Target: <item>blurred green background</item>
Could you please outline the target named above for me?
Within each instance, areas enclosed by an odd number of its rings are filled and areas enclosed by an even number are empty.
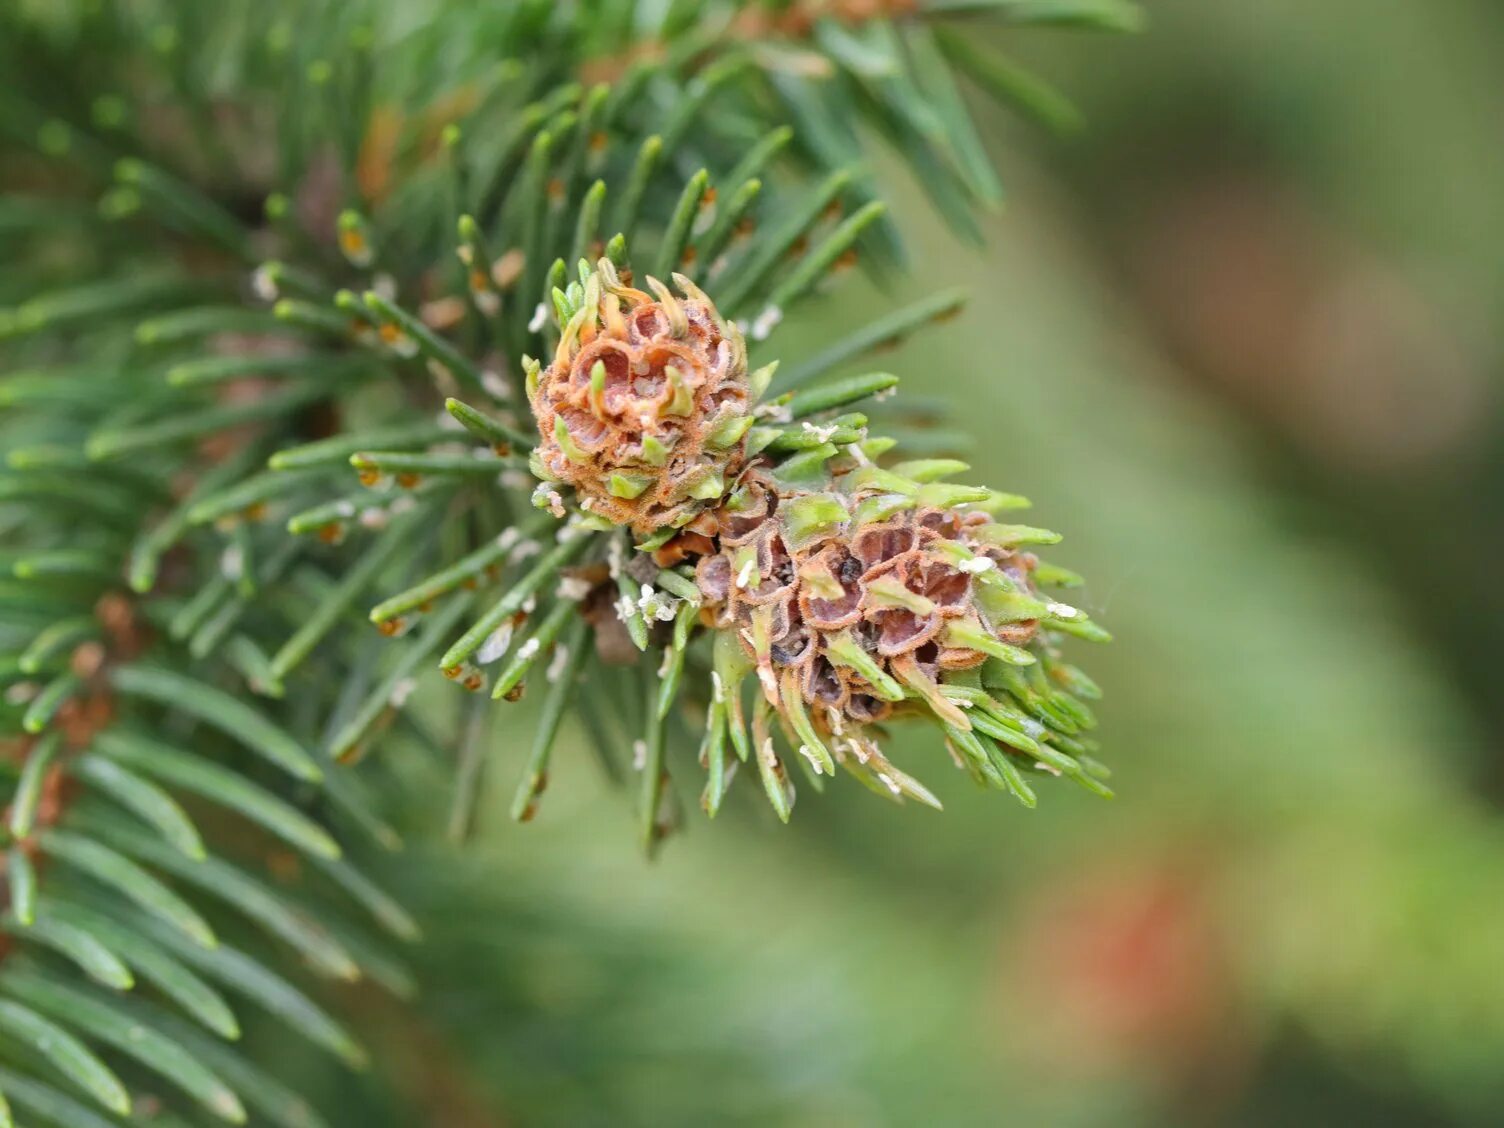
[[[1118,640],[1081,657],[1106,690],[1101,732],[1120,798],[1109,803],[1057,786],[1033,813],[972,789],[928,740],[910,740],[902,762],[941,792],[947,812],[891,808],[850,785],[803,797],[787,831],[756,803],[735,803],[713,826],[695,817],[652,866],[628,850],[630,803],[601,782],[581,744],[562,756],[538,821],[520,828],[504,818],[524,739],[498,728],[488,816],[471,851],[411,858],[409,886],[431,917],[423,1038],[389,1038],[410,1062],[397,1084],[442,1123],[905,1125],[1494,1124],[1504,1122],[1504,697],[1497,685],[1503,647],[1504,383],[1504,9],[1494,1],[1155,0],[1148,33],[1128,40],[1040,36],[1008,44],[1077,100],[1086,128],[1055,140],[998,113],[984,117],[1012,196],[981,249],[953,243],[901,173],[897,210],[915,249],[916,276],[893,293],[852,285],[796,330],[809,343],[899,300],[961,281],[975,293],[967,314],[890,358],[909,396],[943,396],[977,437],[974,477],[1032,497],[1038,521],[1067,534],[1055,558],[1090,577],[1084,603]],[[412,788],[443,791],[444,775],[413,770]],[[352,1123],[381,1114],[351,1094]]]

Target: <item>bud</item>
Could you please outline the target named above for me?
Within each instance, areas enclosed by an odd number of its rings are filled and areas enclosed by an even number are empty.
[[[877,746],[867,727],[897,714],[928,714],[944,726],[952,745],[980,752],[979,773],[1001,787],[1005,782],[996,761],[1022,753],[1027,766],[1066,772],[1098,790],[1069,754],[1090,750],[1077,736],[1092,723],[1086,709],[1069,694],[1071,668],[1058,663],[1053,632],[1105,637],[1079,610],[1040,596],[1035,581],[1038,559],[1023,546],[1055,539],[1043,529],[994,523],[992,491],[928,481],[929,464],[908,463],[889,471],[862,465],[835,476],[816,492],[755,466],[706,523],[714,522],[720,550],[699,560],[695,575],[709,624],[736,637],[769,704],[800,734],[802,744],[828,743],[837,759],[867,765]]]
[[[652,295],[623,283],[609,260],[603,258],[586,278],[577,308],[561,293],[561,312],[568,314],[553,361],[529,382],[529,395],[541,440],[533,466],[544,476],[572,486],[588,511],[645,536],[686,525],[708,506],[715,506],[743,465],[751,410],[745,345],[739,331],[720,317],[711,301],[688,279],[675,275],[682,299],[654,278],[646,279]]]

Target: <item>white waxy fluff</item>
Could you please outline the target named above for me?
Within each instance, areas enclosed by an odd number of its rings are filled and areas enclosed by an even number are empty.
[[[495,661],[504,655],[510,645],[513,633],[513,625],[509,622],[503,624],[490,634],[477,652],[476,660],[481,666]]]

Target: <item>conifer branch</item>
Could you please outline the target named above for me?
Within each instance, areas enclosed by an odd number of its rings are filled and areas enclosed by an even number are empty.
[[[160,1101],[226,1121],[316,1126],[320,1117],[233,1046],[248,1002],[350,1068],[365,1066],[366,1050],[312,995],[316,982],[369,980],[402,994],[411,977],[374,936],[409,943],[419,925],[365,870],[398,833],[348,765],[425,728],[409,709],[420,672],[433,666],[470,691],[451,827],[471,824],[490,717],[526,692],[543,697],[510,812],[535,815],[565,716],[588,716],[607,774],[640,773],[640,838],[651,849],[680,821],[675,780],[703,770],[702,806],[714,816],[744,763],[781,819],[838,766],[883,796],[939,804],[882,750],[880,725],[891,715],[924,717],[975,780],[1034,805],[1029,776],[1057,775],[1104,794],[1092,739],[1094,685],[1064,659],[1063,636],[1105,639],[1101,627],[1040,589],[1071,578],[1031,554],[1053,535],[995,519],[1022,499],[949,481],[966,467],[875,435],[897,378],[865,370],[871,354],[955,311],[957,293],[891,312],[808,356],[781,356],[778,327],[861,263],[880,270],[901,258],[856,122],[893,142],[958,231],[1001,197],[957,81],[1056,120],[1065,114],[1046,89],[953,31],[953,20],[1126,28],[1134,10],[1120,2],[739,4],[518,3],[487,11],[457,7],[412,30],[371,2],[321,13],[250,3],[70,4],[0,11],[1,148],[0,245],[28,265],[24,288],[0,275],[0,532],[0,738],[11,783],[0,973],[0,1087],[25,1117],[77,1126],[146,1121]]]

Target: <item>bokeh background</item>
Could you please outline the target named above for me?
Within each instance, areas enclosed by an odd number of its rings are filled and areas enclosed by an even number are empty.
[[[1011,196],[979,247],[956,241],[897,164],[882,170],[912,248],[914,275],[890,286],[854,279],[785,335],[810,347],[892,305],[959,282],[974,294],[964,315],[885,358],[911,398],[943,401],[972,436],[975,478],[1032,497],[1038,522],[1067,535],[1051,558],[1090,577],[1082,602],[1118,641],[1079,656],[1108,694],[1098,713],[1118,798],[1108,803],[1066,786],[1044,787],[1035,812],[971,787],[926,733],[901,741],[902,763],[938,792],[947,810],[891,807],[851,784],[803,796],[787,829],[748,791],[712,824],[694,816],[651,865],[633,849],[632,795],[604,780],[576,731],[555,754],[553,784],[536,820],[520,827],[506,817],[527,741],[526,705],[500,716],[475,842],[411,849],[394,878],[430,937],[414,958],[422,992],[410,1006],[362,992],[343,1000],[387,1069],[363,1080],[332,1073],[286,1040],[253,1048],[280,1063],[341,1127],[526,1125],[1017,1126],[1496,1125],[1504,1122],[1504,192],[1504,7],[1495,0],[1149,0],[1149,30],[1129,39],[1036,33],[998,43],[1070,95],[1080,120],[1055,105],[1056,133],[976,103]],[[412,761],[387,767],[407,794],[444,804],[453,765]]]

